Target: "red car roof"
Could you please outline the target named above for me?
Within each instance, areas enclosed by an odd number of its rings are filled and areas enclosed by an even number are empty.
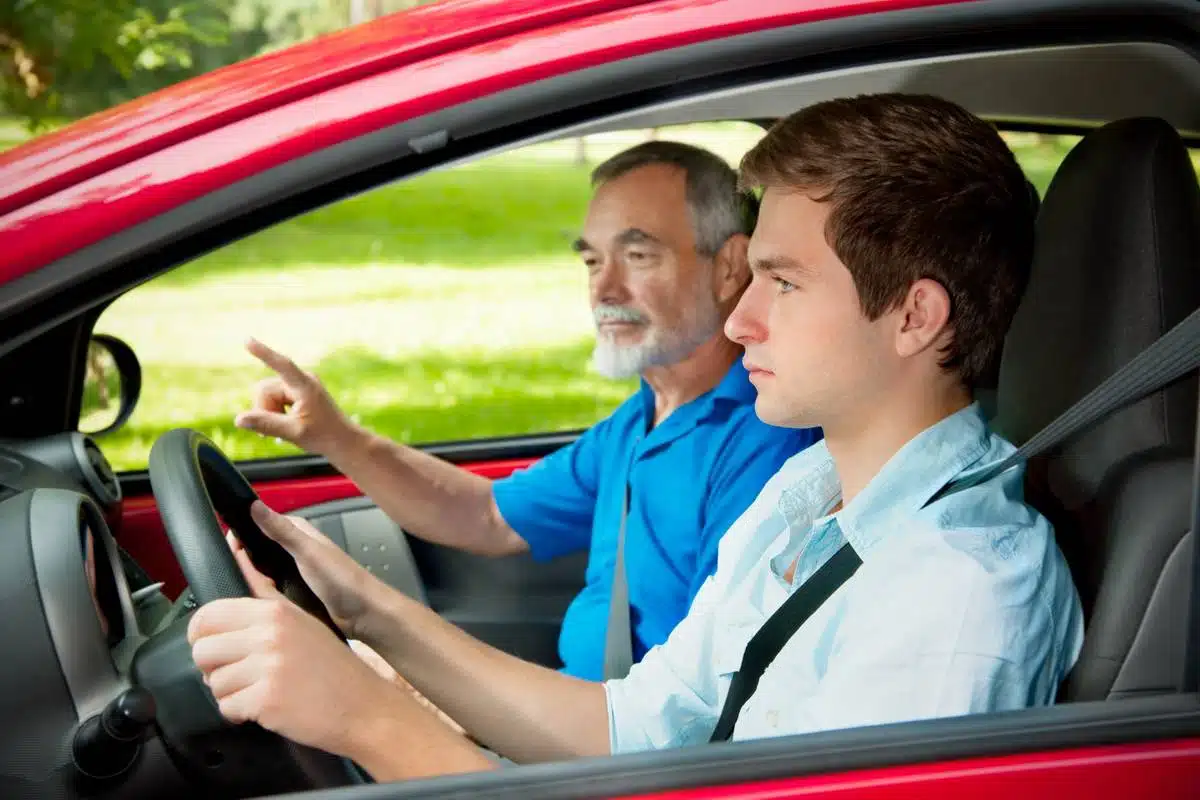
[[[719,38],[824,19],[971,0],[446,0],[209,73],[76,123],[0,156],[0,286],[172,208],[278,165],[399,122],[528,83],[625,58]]]
[[[402,65],[525,31],[605,12],[645,4],[654,0],[447,0],[433,5],[420,7],[214,71],[93,116],[0,155],[0,215],[101,172],[187,138],[280,105]]]

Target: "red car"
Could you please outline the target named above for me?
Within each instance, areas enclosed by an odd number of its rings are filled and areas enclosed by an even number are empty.
[[[1179,381],[1101,422],[1030,465],[1030,499],[1052,517],[1084,600],[1088,624],[1084,654],[1054,707],[501,770],[496,773],[371,786],[340,761],[254,729],[218,724],[175,623],[146,636],[134,613],[154,596],[177,596],[187,575],[223,568],[201,529],[217,525],[209,507],[167,515],[168,540],[154,495],[207,483],[218,510],[248,483],[275,508],[308,515],[348,546],[383,543],[392,580],[477,636],[524,657],[552,664],[557,623],[581,581],[581,562],[485,561],[404,537],[348,482],[319,459],[299,456],[243,461],[232,471],[212,446],[191,444],[186,458],[117,473],[104,453],[104,439],[78,433],[93,332],[102,310],[140,284],[254,233],[368,189],[516,147],[606,132],[728,120],[765,124],[819,99],[875,91],[926,92],[948,97],[1015,133],[1081,137],[1043,196],[1033,277],[993,392],[997,427],[1020,443],[1200,306],[1200,193],[1186,147],[1200,147],[1200,2],[1175,0],[448,0],[211,73],[46,135],[0,155],[0,594],[3,599],[0,710],[10,725],[0,737],[0,798],[248,796],[317,788],[327,798],[837,797],[842,798],[1200,798],[1200,562],[1193,534],[1196,380]],[[429,451],[484,475],[500,476],[568,442],[571,434],[553,433],[430,445]],[[106,338],[123,382],[119,425],[143,381],[132,349]]]

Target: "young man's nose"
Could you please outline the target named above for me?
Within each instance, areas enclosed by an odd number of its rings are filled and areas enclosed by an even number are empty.
[[[727,320],[724,329],[725,335],[732,341],[744,345],[763,342],[766,338],[766,320],[769,298],[761,281],[756,280],[751,282]]]

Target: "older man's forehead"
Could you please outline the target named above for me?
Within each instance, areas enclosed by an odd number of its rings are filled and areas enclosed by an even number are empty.
[[[610,242],[590,241],[584,236],[577,237],[572,243],[572,249],[577,252],[581,252],[596,249],[610,243],[617,246],[624,246],[632,244],[666,245],[659,237],[645,230],[635,227],[627,227],[609,238]]]

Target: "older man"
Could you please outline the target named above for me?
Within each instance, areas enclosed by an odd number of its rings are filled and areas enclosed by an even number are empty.
[[[377,436],[349,422],[314,378],[256,341],[249,348],[279,375],[259,386],[254,409],[239,416],[237,424],[323,454],[408,532],[430,541],[480,554],[502,556],[529,551],[540,560],[589,549],[585,587],[570,605],[562,626],[559,649],[566,673],[590,680],[619,676],[672,631],[715,566],[718,541],[786,459],[820,438],[816,429],[792,430],[765,425],[754,414],[755,391],[740,360],[743,349],[722,335],[722,326],[751,279],[746,256],[756,205],[752,196],[738,191],[735,170],[711,152],[680,143],[650,142],[620,153],[593,171],[594,190],[580,238],[573,245],[588,270],[591,302],[598,332],[593,366],[613,379],[641,375],[640,391],[574,443],[510,478],[493,482]]]

